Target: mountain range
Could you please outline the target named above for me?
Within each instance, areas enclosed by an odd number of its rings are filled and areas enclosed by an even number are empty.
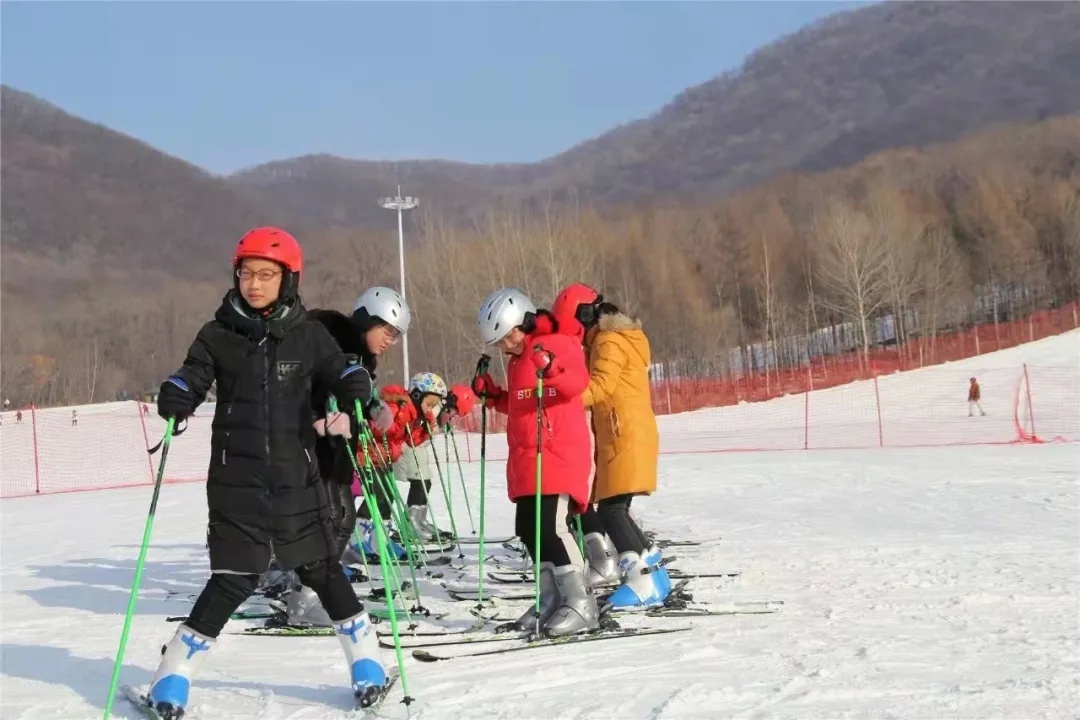
[[[3,268],[4,304],[87,298],[108,282],[133,293],[155,291],[163,282],[219,279],[233,238],[255,224],[285,224],[316,249],[330,234],[389,231],[394,219],[375,202],[401,184],[407,194],[420,196],[426,208],[451,221],[470,222],[492,208],[535,209],[550,203],[602,207],[628,204],[676,195],[705,198],[742,189],[785,171],[811,172],[848,164],[883,149],[949,141],[994,124],[1036,120],[1080,111],[1080,3],[882,3],[826,18],[749,56],[741,68],[683,92],[652,116],[630,123],[534,164],[474,165],[434,160],[375,162],[320,155],[278,160],[222,178],[113,130],[85,121],[27,93],[4,85],[0,99]]]

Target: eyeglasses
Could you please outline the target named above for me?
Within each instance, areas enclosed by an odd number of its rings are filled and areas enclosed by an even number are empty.
[[[401,333],[400,330],[390,325],[382,325],[381,329],[388,339],[391,344],[397,344],[401,337]]]
[[[275,270],[265,269],[257,271],[253,271],[241,268],[237,270],[235,274],[241,281],[248,282],[253,278],[257,278],[261,282],[269,282],[282,273],[280,270]]]

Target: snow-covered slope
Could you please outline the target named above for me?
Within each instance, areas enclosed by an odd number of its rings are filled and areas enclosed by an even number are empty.
[[[697,619],[644,619],[623,624],[694,625],[690,633],[525,651],[511,655],[424,664],[406,661],[413,718],[800,718],[1075,718],[1080,702],[1077,541],[1080,525],[1077,485],[1080,451],[1073,443],[1056,445],[676,456],[661,459],[661,492],[635,504],[645,524],[663,537],[701,540],[703,545],[674,548],[674,566],[690,571],[742,569],[738,580],[698,579],[690,585],[697,601],[780,599],[786,604],[778,614]],[[12,500],[3,502],[0,714],[4,719],[100,718],[150,493],[138,488]],[[334,638],[263,638],[224,634],[194,688],[190,719],[343,719],[350,699],[340,647]],[[198,484],[164,488],[122,681],[145,685],[174,626],[163,619],[184,614],[206,577],[204,491]],[[491,534],[512,532],[511,511],[493,467],[488,500]],[[464,626],[473,620],[466,603],[450,603],[436,583],[421,581],[426,605],[452,613],[444,622]],[[385,717],[406,718],[399,692],[383,707]],[[476,579],[474,548],[462,577],[447,572],[456,584]],[[114,716],[139,717],[121,700]],[[468,485],[477,488],[476,467],[465,467]],[[457,521],[469,532],[463,511]]]

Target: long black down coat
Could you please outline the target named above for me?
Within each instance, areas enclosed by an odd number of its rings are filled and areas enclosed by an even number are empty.
[[[332,508],[339,547],[343,551],[351,536],[356,523],[356,510],[351,490],[354,468],[349,456],[350,451],[355,457],[359,431],[353,422],[352,437],[347,443],[339,437],[326,436],[316,438],[316,455],[322,477],[329,483],[329,492],[335,499]],[[309,312],[309,317],[323,326],[345,353],[356,356],[374,381],[377,362],[366,343],[366,333],[378,320],[368,319],[366,324],[360,324],[339,311],[314,309]],[[317,388],[312,397],[313,411],[317,417],[326,417],[328,407],[328,393]]]
[[[207,486],[209,514],[208,545],[212,572],[225,571],[260,574],[268,569],[272,550],[280,566],[286,570],[338,555],[330,493],[320,477],[314,451],[316,436],[313,426],[312,393],[329,393],[348,361],[343,352],[321,323],[313,322],[299,301],[270,321],[250,316],[235,290],[226,295],[213,320],[202,327],[177,375],[183,378],[201,403],[213,382],[217,383],[217,405],[212,427],[211,452]]]

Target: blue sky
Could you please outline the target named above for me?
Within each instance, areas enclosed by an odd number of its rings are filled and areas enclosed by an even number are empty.
[[[223,173],[270,160],[316,152],[366,159],[441,158],[473,162],[536,161],[659,109],[682,90],[739,66],[748,53],[820,17],[866,3],[784,2],[252,2],[2,2],[0,76],[5,83],[43,97],[70,112],[118,130],[210,170]]]

